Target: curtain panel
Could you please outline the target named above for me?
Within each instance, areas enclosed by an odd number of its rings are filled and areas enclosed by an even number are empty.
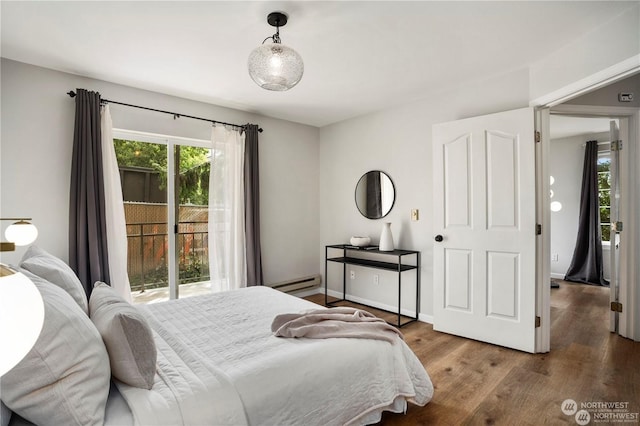
[[[246,124],[245,129],[244,189],[245,217],[246,257],[247,273],[247,286],[264,285],[261,256],[260,225],[260,203],[259,170],[258,125]]]
[[[77,89],[75,99],[76,105],[72,159],[69,218],[69,265],[76,273],[85,288],[88,297],[95,281],[110,282],[105,211],[105,193],[103,175],[103,166],[101,146],[101,125],[100,106],[101,100],[99,92],[90,92],[83,89]]]
[[[233,129],[228,129],[223,126],[213,126],[212,131],[212,150],[211,169],[209,187],[209,213],[208,236],[211,285],[212,291],[221,291],[246,287],[247,276],[246,259],[244,195],[244,156],[245,134]]]
[[[131,291],[127,268],[128,244],[121,181],[113,140],[112,127],[112,122],[109,105],[104,105],[102,109],[101,121],[103,169],[104,175],[106,223],[109,275],[110,279],[107,283],[112,286],[117,293],[130,303],[132,303]]]
[[[585,146],[585,152],[583,170],[578,228],[578,232],[572,260],[565,276],[565,280],[595,285],[609,286],[608,281],[603,278],[603,263],[600,220],[598,177],[597,165],[598,157],[597,141],[588,141]]]

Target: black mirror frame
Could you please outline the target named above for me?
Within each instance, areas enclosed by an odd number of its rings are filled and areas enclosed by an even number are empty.
[[[356,184],[354,192],[354,199],[356,206],[357,210],[361,213],[363,217],[373,220],[381,219],[387,216],[392,210],[395,204],[396,196],[396,190],[395,185],[393,181],[389,175],[383,171],[379,170],[370,170],[363,174],[359,179]],[[385,176],[389,181],[393,189],[393,198],[390,206],[388,210],[378,217],[371,217],[366,214],[361,208],[358,203],[358,188],[363,178],[370,173],[375,173],[375,172],[379,173]]]

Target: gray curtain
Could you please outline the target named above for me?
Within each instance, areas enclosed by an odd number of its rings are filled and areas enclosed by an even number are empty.
[[[598,154],[597,141],[587,141],[585,148],[585,153],[583,171],[579,218],[578,232],[572,260],[568,270],[564,280],[595,285],[609,286],[609,282],[603,278],[603,263],[600,220],[597,164]]]
[[[247,277],[247,286],[264,285],[261,258],[260,225],[260,206],[259,173],[258,134],[258,125],[247,124],[245,127],[245,160],[244,164],[245,198],[245,226]]]
[[[69,245],[69,264],[78,276],[89,296],[95,281],[110,282],[107,251],[105,208],[105,199],[101,142],[100,107],[100,94],[96,92],[89,92],[83,89],[76,89],[76,105],[70,192]]]

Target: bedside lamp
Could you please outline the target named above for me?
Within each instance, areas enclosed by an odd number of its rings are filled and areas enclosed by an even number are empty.
[[[39,337],[44,322],[44,304],[39,291],[32,281],[26,276],[5,265],[0,263],[0,339],[3,349],[0,353],[0,377],[20,362],[31,349]],[[14,251],[16,246],[27,245],[35,241],[38,233],[36,227],[29,222],[30,218],[0,218],[0,220],[18,221],[7,228],[5,235],[9,242],[0,242],[0,251]]]
[[[44,306],[42,298],[36,286],[27,276],[0,263],[0,340],[4,349],[0,352],[0,377],[20,362],[31,349],[40,335],[44,319]]]
[[[37,238],[38,234],[37,228],[29,222],[32,218],[0,218],[3,221],[16,221],[5,230],[5,237],[10,242],[2,242],[0,245],[0,251],[11,251],[15,250],[15,246],[23,246],[31,244]]]

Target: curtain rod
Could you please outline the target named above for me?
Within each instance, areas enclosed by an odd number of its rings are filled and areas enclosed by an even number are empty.
[[[184,117],[204,121],[210,122],[215,124],[219,124],[231,126],[244,129],[246,126],[204,118],[167,111],[141,106],[114,101],[106,99],[101,99],[101,103],[111,103],[125,106],[147,110],[157,112],[173,115],[175,120],[177,118]],[[72,98],[73,98],[77,95],[73,90],[66,93]],[[258,127],[258,132],[262,133],[263,129]]]

